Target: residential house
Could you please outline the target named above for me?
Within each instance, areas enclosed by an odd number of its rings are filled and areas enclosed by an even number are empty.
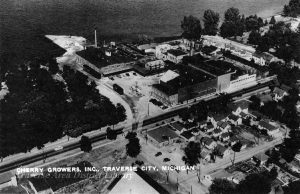
[[[223,121],[219,121],[217,124],[217,127],[219,130],[220,128],[223,133],[225,132],[228,132],[231,128],[231,127],[228,123]]]
[[[229,104],[228,106],[232,111],[232,113],[236,115],[240,115],[243,111],[246,114],[248,114],[248,111],[249,105],[251,102],[247,100],[239,100],[241,101],[234,102]]]
[[[285,96],[289,95],[288,94],[285,90],[281,89],[282,88],[275,87],[273,91],[274,96],[273,98],[277,103],[280,99],[281,101],[284,97]]]
[[[213,124],[215,128],[216,126],[217,128],[217,123],[220,121],[225,121],[228,115],[229,114],[213,114],[209,113],[208,118],[207,120]]]
[[[259,66],[264,66],[269,64],[274,60],[274,56],[266,52],[255,52],[254,54],[253,52],[252,58],[256,64],[261,65]]]
[[[258,165],[264,165],[268,159],[269,158],[266,154],[262,153],[258,153],[260,154],[257,154],[252,158],[254,162],[255,161]]]
[[[201,120],[198,124],[200,128],[205,128],[207,125],[207,123],[204,119],[202,122]]]
[[[277,136],[280,130],[279,131],[279,127],[277,127],[273,125],[272,126],[269,122],[262,120],[260,122],[259,120],[258,127],[258,128],[262,130],[263,129],[267,130],[268,135],[271,136]]]
[[[247,114],[243,112],[240,113],[241,118],[245,119],[248,118],[248,114]]]
[[[239,140],[242,145],[240,150],[243,150],[247,148],[248,144],[248,142],[244,140]]]
[[[238,142],[239,142],[239,140],[236,136],[232,136],[231,138],[230,136],[230,146],[232,146]]]
[[[222,157],[220,158],[226,157],[230,155],[230,150],[227,148],[226,148],[223,146],[219,144],[218,144],[215,149],[216,149],[217,156]]]
[[[229,115],[227,120],[231,122],[232,124],[237,125],[241,125],[242,123],[242,118],[234,114],[231,114]]]
[[[212,138],[207,137],[203,137],[201,140],[202,145],[203,145],[210,150],[214,149],[217,145],[216,142],[211,139]]]
[[[233,175],[227,178],[229,180],[235,183],[235,184],[239,184],[241,181],[245,179],[246,175],[243,173],[239,171],[235,171],[234,173],[233,171]]]
[[[224,142],[229,140],[230,138],[230,137],[229,133],[226,132],[222,134],[221,135],[220,139]]]
[[[207,133],[212,132],[213,132],[213,131],[215,128],[212,123],[208,123],[206,128],[206,132],[209,132]]]
[[[217,138],[218,137],[223,133],[221,129],[217,128],[215,130],[214,128],[213,135],[213,136]]]

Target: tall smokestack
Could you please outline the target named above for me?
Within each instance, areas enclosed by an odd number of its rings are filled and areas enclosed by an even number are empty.
[[[95,40],[95,47],[97,47],[97,29],[95,27],[95,38],[94,36]]]

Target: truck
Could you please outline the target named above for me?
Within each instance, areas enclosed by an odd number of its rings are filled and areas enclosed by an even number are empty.
[[[121,87],[117,84],[113,84],[113,89],[118,93],[121,95],[125,94],[124,93],[124,91],[122,87]]]

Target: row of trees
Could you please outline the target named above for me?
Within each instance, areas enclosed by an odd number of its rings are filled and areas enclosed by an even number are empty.
[[[10,91],[1,102],[1,111],[2,119],[0,125],[0,156],[4,157],[10,154],[29,151],[34,147],[42,148],[45,143],[54,141],[66,134],[72,134],[72,132],[77,131],[76,136],[81,135],[82,132],[98,128],[104,126],[118,123],[126,118],[125,109],[121,106],[115,106],[105,97],[100,95],[94,82],[89,82],[85,76],[68,68],[64,69],[63,76],[65,83],[53,78],[58,71],[58,67],[55,60],[43,61],[45,60],[36,59],[26,64],[11,66],[4,79]]]
[[[220,28],[220,35],[224,37],[240,36],[246,31],[250,31],[259,30],[259,28],[267,24],[264,20],[256,15],[251,15],[247,17],[241,15],[238,9],[232,7],[227,10],[224,15],[224,21]],[[203,30],[199,19],[193,16],[184,17],[181,23],[181,27],[183,31],[182,36],[188,39],[199,39],[203,33],[203,35],[216,35],[219,30],[220,14],[209,9],[205,11],[203,17],[203,23],[204,25]]]
[[[282,21],[278,22],[275,21],[274,16],[271,20],[272,24],[267,32],[262,36],[258,30],[252,30],[249,35],[248,42],[250,44],[257,45],[257,50],[264,52],[268,52],[271,47],[275,51],[274,53],[277,57],[282,59],[287,62],[289,62],[293,59],[300,62],[299,54],[300,50],[299,42],[300,44],[300,24],[296,32],[292,31],[290,27],[290,24],[286,24]]]
[[[298,0],[290,0],[288,5],[285,5],[283,11],[283,13],[285,16],[296,17],[300,14],[300,1]]]

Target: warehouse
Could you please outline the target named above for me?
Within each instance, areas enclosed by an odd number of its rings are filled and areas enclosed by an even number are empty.
[[[159,84],[154,84],[152,89],[151,96],[160,100],[166,104],[171,105],[181,103],[187,100],[191,99],[212,93],[216,91],[217,81],[214,76],[211,75],[188,66],[181,65],[177,65],[173,71],[169,71],[164,75],[163,75],[161,80]]]

